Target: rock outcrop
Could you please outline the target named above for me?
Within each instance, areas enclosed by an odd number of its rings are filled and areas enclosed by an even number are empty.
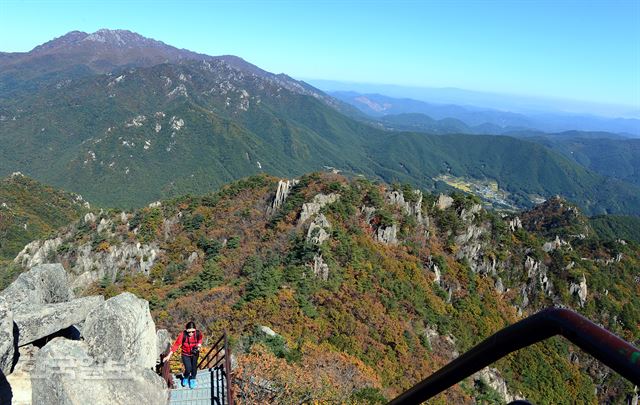
[[[323,258],[321,254],[317,254],[314,256],[314,260],[312,268],[315,276],[320,278],[324,281],[327,281],[329,273],[329,266],[325,263]]]
[[[397,233],[397,224],[393,224],[389,226],[380,226],[377,230],[375,235],[375,239],[381,242],[389,245],[389,244],[393,245],[398,244]]]
[[[14,319],[19,331],[19,341],[21,346],[56,333],[73,325],[82,322],[90,311],[102,304],[103,300],[103,296],[90,296],[72,300],[68,302],[42,305],[21,305],[14,312]]]
[[[588,292],[586,280],[585,276],[583,275],[579,283],[571,283],[569,293],[576,296],[578,297],[580,308],[584,307],[587,297]]]
[[[553,286],[547,275],[547,268],[544,263],[538,262],[530,256],[527,256],[524,263],[523,268],[527,275],[527,283],[523,285],[521,289],[522,303],[520,309],[526,308],[529,304],[529,294],[533,295],[537,294],[538,289],[548,296],[553,297]]]
[[[66,404],[70,405],[99,404],[167,404],[168,394],[164,381],[152,371],[158,356],[158,348],[155,326],[151,318],[147,301],[139,299],[127,292],[105,301],[102,296],[74,298],[66,272],[59,263],[36,267],[23,274],[0,294],[0,367],[7,382],[0,390],[0,396],[4,402],[10,398],[15,404]],[[166,336],[165,346],[171,342],[167,332]]]
[[[75,289],[84,289],[92,283],[100,280],[105,277],[114,280],[118,272],[129,272],[133,273],[140,272],[147,274],[155,262],[161,251],[156,244],[147,244],[124,242],[118,245],[112,245],[101,251],[96,251],[91,243],[83,244],[67,254],[68,258],[73,264],[70,269],[71,287]],[[28,268],[41,266],[47,262],[49,256],[55,253],[65,240],[59,237],[54,239],[43,241],[35,241],[27,245],[15,258],[14,262]]]
[[[476,215],[477,214],[481,211],[482,207],[481,205],[477,204],[473,204],[468,209],[464,208],[463,208],[460,213],[460,218],[464,221],[469,221],[473,220]]]
[[[123,271],[148,274],[160,252],[160,250],[156,244],[143,244],[139,243],[124,243],[115,246],[111,246],[105,251],[93,251],[91,244],[86,244],[79,247],[76,252],[76,258],[75,265],[70,269],[74,278],[72,287],[81,289],[85,288],[92,283],[106,277],[114,281],[119,271]]]
[[[486,367],[473,375],[474,381],[481,381],[489,387],[496,391],[503,401],[507,403],[523,398],[510,394],[505,381],[502,377],[497,369],[490,367]]]
[[[475,273],[496,275],[498,263],[494,257],[484,255],[486,244],[484,240],[486,235],[490,232],[490,226],[487,222],[478,226],[473,224],[468,225],[466,229],[455,237],[454,240],[459,249],[456,253],[456,259],[461,260],[466,259],[470,267]],[[472,210],[465,214],[469,221],[478,211]]]
[[[67,274],[61,264],[44,264],[36,267],[27,272],[23,273],[8,287],[0,293],[0,298],[11,306],[13,319],[17,327],[20,346],[30,343],[36,340],[53,334],[72,325],[83,321],[89,312],[103,301],[102,297],[88,297],[73,299],[74,295],[70,288]]]
[[[453,198],[449,196],[442,194],[440,194],[436,203],[435,202],[436,207],[440,210],[445,210],[453,205]]]
[[[422,214],[422,207],[423,195],[420,190],[414,190],[411,192],[415,195],[408,201],[406,200],[404,195],[402,191],[391,191],[386,193],[386,197],[388,201],[392,204],[402,208],[404,212],[408,215],[415,217],[418,223],[426,222]]]
[[[522,228],[523,227],[522,222],[518,216],[515,217],[509,221],[509,228],[511,232],[515,232],[517,230]]]
[[[312,201],[307,203],[304,203],[302,209],[298,223],[301,224],[303,223],[320,212],[321,208],[336,201],[340,198],[340,194],[332,193],[327,195],[323,194],[319,194],[315,195]]]
[[[15,349],[14,330],[14,325],[12,312],[6,302],[0,299],[0,371],[6,375],[10,373],[13,365]]]
[[[0,297],[6,300],[13,307],[24,305],[29,305],[52,304],[66,302],[74,298],[73,293],[69,287],[69,283],[67,274],[61,264],[44,264],[33,268],[29,271],[21,274],[13,283],[0,293]]]
[[[156,353],[156,360],[160,361],[159,360],[160,355],[166,352],[170,347],[173,342],[170,333],[165,329],[159,329],[156,333],[156,343],[157,341],[156,348],[157,348]]]
[[[559,238],[559,236],[555,236],[557,237],[552,241],[544,243],[543,247],[542,249],[546,252],[548,253],[561,247],[565,246],[569,246],[571,245],[567,242]]]
[[[329,232],[331,228],[331,225],[327,219],[323,214],[319,214],[310,224],[307,233],[306,238],[307,242],[309,242],[314,245],[320,245],[330,237]]]
[[[288,181],[279,180],[278,185],[274,199],[269,209],[270,212],[272,213],[276,211],[283,205],[291,191],[292,188],[299,183],[299,180],[295,179]]]
[[[52,339],[36,356],[36,365],[31,375],[33,404],[42,405],[76,405],[93,404],[97,405],[124,404],[166,404],[168,400],[168,393],[161,378],[150,369],[128,367],[111,359],[103,362],[91,357],[89,346],[84,342],[59,338]]]
[[[129,366],[137,366],[151,369],[156,363],[156,334],[155,325],[150,315],[148,302],[130,293],[123,293],[106,301],[88,314],[83,329],[83,336],[89,348],[90,355],[99,361],[113,360]]]
[[[62,243],[62,238],[58,237],[56,238],[42,241],[38,240],[32,242],[26,245],[20,253],[14,258],[14,263],[19,264],[26,268],[31,268],[46,263],[48,257],[51,253],[55,253],[56,251]]]
[[[360,212],[364,217],[364,219],[367,224],[370,224],[376,209],[375,207],[371,207],[365,206],[364,205],[360,208]]]

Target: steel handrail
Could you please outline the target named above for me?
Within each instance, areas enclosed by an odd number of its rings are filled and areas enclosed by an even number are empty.
[[[203,369],[208,367],[203,367],[202,365],[204,361],[205,361],[213,350],[217,348],[220,343],[224,340],[226,335],[226,330],[221,337],[212,345],[210,349],[200,361],[197,366],[198,369]],[[217,355],[222,349],[221,347],[216,354]],[[210,361],[206,363],[208,364]]]
[[[419,404],[440,393],[469,376],[512,352],[539,342],[556,335],[561,335],[636,385],[640,385],[640,350],[579,314],[566,309],[550,308],[540,312],[499,331],[430,376],[417,384],[390,402],[389,405],[400,405]]]
[[[224,387],[226,394],[228,404],[233,405],[233,393],[231,385],[231,352],[229,348],[227,332],[225,330],[220,338],[216,341],[205,355],[200,361],[197,366],[199,370],[216,368],[223,360],[224,362],[221,366],[221,374],[224,380]],[[217,349],[214,355],[210,358],[211,353]],[[222,356],[218,356],[223,350],[224,352]],[[214,359],[215,363],[211,364]]]
[[[226,392],[226,404],[234,405],[233,392],[231,385],[231,352],[229,347],[226,329],[223,334],[209,350],[197,365],[197,369],[202,370],[207,369],[211,370],[214,369],[219,372],[224,381],[223,384],[224,391]],[[170,365],[169,361],[163,361],[168,354],[171,348],[168,348],[165,352],[160,355],[160,362],[156,368],[156,372],[163,377],[169,389],[174,388],[173,377],[171,373]],[[217,349],[217,350],[212,358],[209,358],[210,354]],[[216,359],[215,363],[211,366],[211,362]],[[222,356],[217,356],[223,351]],[[223,398],[221,403],[225,404]],[[211,385],[213,390],[214,384]]]

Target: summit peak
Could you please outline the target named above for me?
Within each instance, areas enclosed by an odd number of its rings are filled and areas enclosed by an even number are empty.
[[[119,29],[113,30],[104,28],[88,35],[81,41],[89,41],[103,43],[118,46],[129,46],[139,44],[144,44],[159,43],[159,42],[145,37],[132,31]]]

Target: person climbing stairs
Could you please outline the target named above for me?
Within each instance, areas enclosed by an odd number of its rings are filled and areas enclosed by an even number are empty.
[[[190,385],[187,378],[183,380],[182,374],[172,374],[168,360],[170,351],[162,354],[158,372],[163,378],[171,389],[169,404],[190,405],[233,405],[233,394],[231,388],[231,356],[228,344],[226,330],[222,335],[200,359],[197,365],[197,375]]]

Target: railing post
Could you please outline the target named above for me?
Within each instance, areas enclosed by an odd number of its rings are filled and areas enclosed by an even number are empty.
[[[231,384],[231,353],[229,349],[227,334],[226,329],[224,332],[224,340],[225,362],[225,372],[226,376],[224,377],[226,380],[226,392],[228,400],[227,402],[229,405],[233,405],[234,401],[233,400],[233,394]]]

